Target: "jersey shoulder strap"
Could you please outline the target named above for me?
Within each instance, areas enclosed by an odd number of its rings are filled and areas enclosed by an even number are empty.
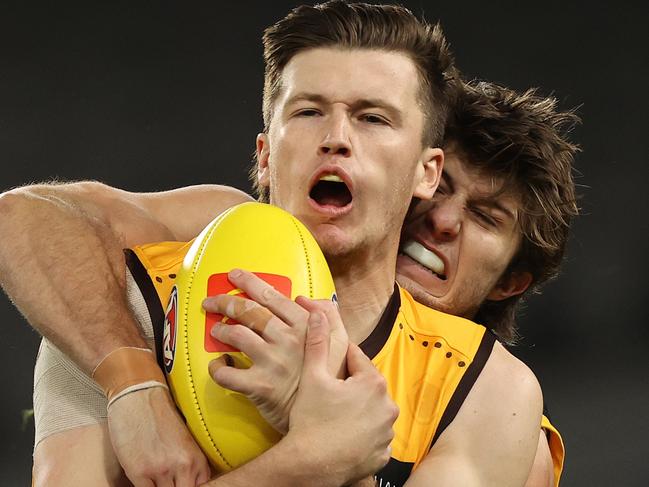
[[[555,487],[558,487],[563,468],[565,455],[565,447],[561,436],[557,428],[550,422],[549,418],[544,415],[542,416],[541,427],[545,430],[547,437],[553,463],[554,473]]]

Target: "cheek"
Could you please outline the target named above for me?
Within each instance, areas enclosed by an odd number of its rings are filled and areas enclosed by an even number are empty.
[[[486,283],[496,282],[504,271],[509,263],[510,259],[510,252],[509,245],[501,239],[494,236],[481,234],[477,235],[472,235],[465,233],[465,237],[460,252],[460,263],[466,280],[470,281]]]
[[[415,162],[408,158],[408,154],[402,154],[402,158],[396,157],[386,158],[382,154],[378,154],[374,157],[369,157],[368,160],[379,162],[369,167],[367,173],[371,173],[371,178],[374,182],[374,190],[381,194],[383,199],[384,203],[388,204],[393,200],[406,200],[410,201],[416,186],[415,177]],[[386,197],[391,194],[390,198]]]

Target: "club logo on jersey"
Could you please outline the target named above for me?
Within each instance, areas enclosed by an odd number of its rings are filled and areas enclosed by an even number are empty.
[[[177,288],[175,285],[172,289],[165,315],[163,339],[163,363],[166,371],[169,375],[173,367],[176,346],[177,326]]]
[[[218,323],[227,324],[239,324],[239,322],[217,313],[206,313],[204,340],[204,347],[207,352],[238,352],[239,350],[217,340],[211,336],[210,332],[213,326]],[[214,296],[220,294],[236,295],[245,298],[249,298],[243,291],[233,286],[227,278],[227,273],[212,274],[208,280],[207,296]],[[274,274],[260,273],[253,273],[258,277],[270,285],[286,297],[291,298],[291,281],[288,277]]]

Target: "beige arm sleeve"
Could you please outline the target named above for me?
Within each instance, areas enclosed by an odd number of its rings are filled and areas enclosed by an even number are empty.
[[[41,343],[35,366],[33,400],[35,424],[35,446],[46,437],[68,429],[107,421],[107,401],[100,387],[69,358],[48,340],[44,338]],[[140,327],[149,347],[154,348],[154,339],[152,323],[143,297],[128,269],[126,282],[127,298],[130,309]]]

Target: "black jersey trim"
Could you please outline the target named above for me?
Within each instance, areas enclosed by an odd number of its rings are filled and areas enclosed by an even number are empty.
[[[495,335],[490,330],[486,330],[474,358],[461,379],[448,404],[443,414],[430,446],[431,449],[439,437],[455,418],[459,410],[484,367],[492,352],[494,344],[497,339]]]
[[[370,334],[359,346],[364,353],[371,359],[375,357],[385,344],[391,332],[401,305],[400,295],[398,286],[395,283],[394,291],[390,299],[375,328]]]
[[[408,462],[402,462],[391,457],[389,461],[379,472],[375,473],[376,487],[400,487],[404,485],[412,472],[414,463]]]
[[[146,269],[139,259],[134,251],[130,249],[124,249],[125,258],[126,264],[142,294],[146,304],[152,323],[156,350],[155,351],[159,366],[164,370],[162,359],[163,327],[164,326],[165,312],[161,304],[156,290]]]
[[[544,400],[543,407],[543,415],[551,422],[552,422],[548,406],[547,405]]]
[[[543,406],[543,416],[545,416],[550,424],[554,425],[550,416],[549,409],[546,403],[544,401]],[[549,441],[549,440],[553,433],[550,429],[543,428],[547,440]]]

